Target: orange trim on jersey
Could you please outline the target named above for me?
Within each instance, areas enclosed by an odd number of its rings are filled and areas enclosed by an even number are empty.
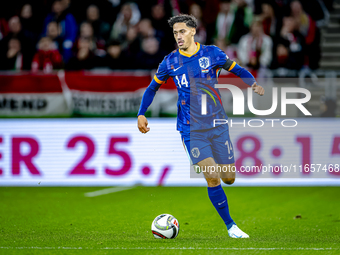
[[[235,60],[228,70],[229,72],[235,67],[236,63]]]
[[[162,81],[158,79],[156,75],[154,75],[154,80],[159,84],[164,84],[165,82],[166,81]]]
[[[197,47],[196,51],[192,54],[191,55],[182,51],[183,50],[179,49],[179,53],[182,55],[187,56],[185,57],[190,57],[194,55],[198,52],[200,48],[200,45],[197,41],[196,43]]]

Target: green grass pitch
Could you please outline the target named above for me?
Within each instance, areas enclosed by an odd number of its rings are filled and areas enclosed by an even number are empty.
[[[103,189],[103,187],[37,187],[29,188],[0,187],[0,254],[204,254],[340,254],[340,187],[225,187],[232,216],[241,229],[250,235],[250,239],[232,239],[228,237],[227,229],[210,202],[205,187],[135,187],[131,189],[95,197],[85,197],[84,193]],[[162,213],[170,213],[180,221],[180,231],[178,237],[172,240],[155,239],[150,230],[152,219]]]

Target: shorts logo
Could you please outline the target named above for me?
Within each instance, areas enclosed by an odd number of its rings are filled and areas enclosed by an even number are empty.
[[[198,148],[196,147],[194,147],[191,151],[192,156],[196,158],[198,158],[200,156],[200,152]]]
[[[203,57],[199,59],[199,64],[202,69],[207,69],[210,63],[209,64],[209,59],[207,57]]]

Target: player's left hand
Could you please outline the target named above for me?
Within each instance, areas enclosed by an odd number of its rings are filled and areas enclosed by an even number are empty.
[[[257,85],[255,82],[252,86],[253,91],[261,96],[264,95],[264,94],[265,91],[263,87],[258,85]]]

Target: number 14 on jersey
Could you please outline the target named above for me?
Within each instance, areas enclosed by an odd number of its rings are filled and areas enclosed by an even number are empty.
[[[178,76],[176,75],[175,77],[177,81],[177,83],[180,89],[182,86],[188,87],[188,82],[185,74],[183,74],[181,78],[181,83]]]

